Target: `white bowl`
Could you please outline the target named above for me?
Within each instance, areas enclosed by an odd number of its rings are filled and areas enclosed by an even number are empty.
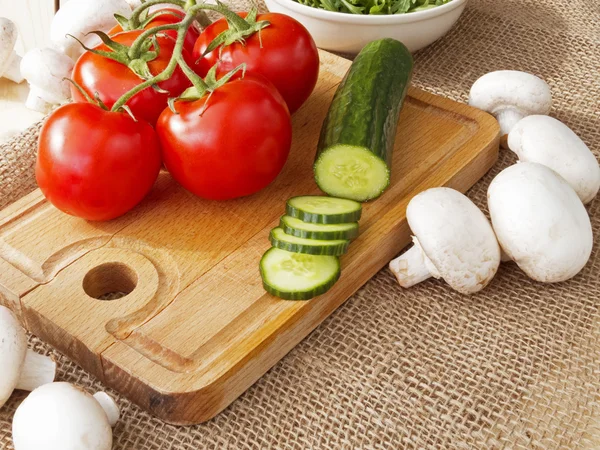
[[[360,15],[328,11],[303,5],[291,0],[264,0],[270,12],[282,13],[291,16],[303,24],[311,34],[318,47],[327,50],[351,54],[357,54],[368,42],[387,37],[397,39],[405,44],[412,53],[434,42],[448,32],[458,19],[466,6],[467,0],[453,0],[447,4],[421,11],[403,14],[391,15]]]

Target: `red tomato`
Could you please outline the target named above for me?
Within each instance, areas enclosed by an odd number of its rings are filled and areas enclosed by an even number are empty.
[[[126,113],[106,111],[91,103],[72,103],[59,108],[47,119],[40,133],[36,166],[36,179],[41,190],[50,203],[65,213],[94,221],[113,219],[127,212],[140,202],[152,188],[161,167],[160,148],[156,133],[148,123],[134,120]]]
[[[74,67],[72,78],[78,84],[93,98],[96,92],[104,104],[110,109],[123,94],[144,81],[125,65],[105,57],[86,51],[77,61]],[[144,120],[154,125],[162,111],[167,105],[168,98],[177,96],[192,84],[178,66],[170,79],[158,84],[166,93],[161,93],[150,87],[140,92],[130,99],[127,103],[136,118]],[[160,51],[159,56],[148,64],[151,73],[155,75],[163,71],[169,63],[175,44],[174,40],[167,36],[159,36],[158,40]],[[137,30],[120,33],[111,38],[117,42],[129,46],[143,31]],[[75,102],[87,102],[86,98],[72,85],[71,90]],[[194,64],[188,52],[184,49],[183,54],[186,61],[192,68]],[[96,49],[108,51],[103,43]]]
[[[175,8],[163,7],[151,11],[152,14],[158,11],[166,11],[170,13],[166,14],[162,14],[157,16],[142,29],[147,30],[155,27],[179,23],[185,16],[184,12]],[[190,52],[193,52],[194,45],[200,33],[195,24],[194,24],[188,28],[184,43],[184,47]],[[112,36],[123,31],[122,27],[118,24],[109,31],[108,35]],[[175,39],[177,38],[177,30],[167,30],[163,33]]]
[[[217,76],[223,75],[242,63],[246,63],[247,73],[263,75],[273,83],[285,100],[292,114],[309,98],[317,82],[319,70],[319,57],[315,43],[306,28],[296,20],[286,15],[276,13],[258,14],[257,21],[267,20],[271,24],[248,38],[243,43],[237,42],[223,48],[220,56],[218,47],[199,61],[199,72],[203,77],[213,65],[217,64]],[[226,19],[219,19],[204,30],[196,42],[193,54],[195,59],[199,59],[214,38],[229,27]],[[241,17],[246,17],[247,13],[241,13]]]
[[[291,143],[291,120],[286,104],[274,86],[262,77],[248,76],[230,81],[207,96],[195,101],[179,101],[175,103],[177,114],[166,108],[159,119],[156,128],[160,140],[165,166],[177,182],[197,196],[208,199],[223,200],[250,195],[264,188],[276,178],[287,160]]]

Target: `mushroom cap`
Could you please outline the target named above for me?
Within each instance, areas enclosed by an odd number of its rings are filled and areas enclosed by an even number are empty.
[[[0,369],[2,373],[0,377],[0,408],[4,405],[17,385],[27,352],[27,340],[25,332],[11,311],[7,307],[0,306]]]
[[[491,183],[488,189],[488,204],[493,226],[499,242],[506,253],[529,277],[542,282],[559,282],[573,277],[584,267],[590,256],[593,244],[593,235],[589,217],[583,204],[571,186],[559,175],[551,169],[540,164],[528,162],[522,162],[504,169]]]
[[[0,77],[8,67],[12,59],[12,55],[18,36],[18,31],[16,25],[10,20],[0,16]]]
[[[420,193],[411,200],[407,209],[407,220],[423,251],[435,267],[435,272],[428,266],[434,276],[440,276],[454,289],[465,294],[477,292],[486,286],[494,276],[500,263],[500,249],[489,221],[474,203],[461,193],[449,188],[433,188]]]
[[[44,385],[33,391],[19,406],[14,416],[12,429],[15,450],[112,450],[112,430],[105,412],[97,401],[89,394],[68,383],[58,382]]]
[[[589,203],[596,195],[600,187],[600,166],[595,156],[581,139],[568,127],[558,120],[548,116],[540,115],[531,115],[518,122],[508,136],[508,145],[511,150],[518,155],[520,161],[537,163],[542,164],[552,169],[564,178],[575,190],[583,203]]]
[[[471,88],[469,98],[469,105],[495,114],[504,109],[514,108],[520,111],[523,115],[540,114],[546,114],[551,110],[552,100],[550,88],[542,79],[529,73],[517,71],[503,70],[488,73],[479,78]]]
[[[99,38],[92,34],[85,36],[90,31],[101,31],[108,32],[116,23],[114,14],[119,14],[128,18],[132,12],[127,0],[79,0],[66,2],[58,11],[51,22],[50,36],[51,40],[58,50],[74,59],[83,53],[84,49],[71,35],[85,43],[88,47],[100,42]]]
[[[20,68],[22,76],[33,86],[37,87],[37,92],[44,92],[44,100],[50,103],[61,103],[67,101],[70,97],[70,83],[63,78],[71,76],[74,64],[69,57],[53,48],[35,48],[26,53],[21,62]]]

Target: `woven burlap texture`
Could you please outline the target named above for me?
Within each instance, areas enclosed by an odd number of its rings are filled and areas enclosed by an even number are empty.
[[[461,296],[436,280],[402,291],[386,268],[372,280],[224,412],[205,425],[179,428],[161,423],[113,392],[124,412],[114,432],[116,449],[137,450],[230,449],[364,449],[389,448],[440,449],[518,448],[523,449],[600,448],[600,253],[597,246],[588,265],[573,281],[545,286],[527,279],[513,264],[504,264],[490,286],[477,296]],[[552,114],[572,127],[594,151],[600,151],[600,7],[596,0],[471,0],[457,26],[444,38],[416,55],[414,85],[463,102],[474,80],[488,71],[511,68],[537,73],[551,85],[555,101]],[[1,207],[33,188],[32,166],[37,127],[0,147]],[[30,345],[37,351],[56,356],[59,367],[58,379],[78,384],[91,392],[105,388],[67,359],[33,337]],[[516,159],[504,150],[496,167],[470,191],[469,196],[484,209],[487,187],[493,176]],[[0,448],[11,449],[10,426],[12,414],[25,395],[17,393],[0,413]],[[600,241],[600,200],[589,205],[596,241]]]

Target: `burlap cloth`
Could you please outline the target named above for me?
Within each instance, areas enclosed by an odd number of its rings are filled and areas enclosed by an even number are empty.
[[[385,268],[222,414],[204,425],[182,428],[163,424],[113,392],[122,408],[122,419],[114,430],[115,448],[128,450],[234,449],[362,449],[387,448],[442,449],[518,448],[539,449],[600,448],[600,256],[599,243],[588,265],[576,279],[552,286],[531,282],[512,264],[503,265],[492,284],[483,293],[469,297],[459,295],[440,282],[431,280],[409,290],[401,290]],[[488,71],[508,68],[526,70],[542,76],[551,85],[555,101],[552,114],[572,127],[594,151],[600,151],[600,6],[596,0],[471,0],[463,17],[447,37],[416,55],[415,84],[438,94],[465,102],[471,82]],[[34,188],[32,168],[37,126],[0,148],[0,208]],[[76,383],[93,392],[104,387],[67,359],[33,337],[30,344],[38,351],[55,355],[59,364],[58,379]],[[10,426],[12,414],[24,396],[18,393],[0,413],[0,448],[11,448]],[[468,195],[484,208],[486,188],[493,176],[515,159],[504,150],[496,167]],[[589,207],[597,242],[600,225],[599,199]]]

